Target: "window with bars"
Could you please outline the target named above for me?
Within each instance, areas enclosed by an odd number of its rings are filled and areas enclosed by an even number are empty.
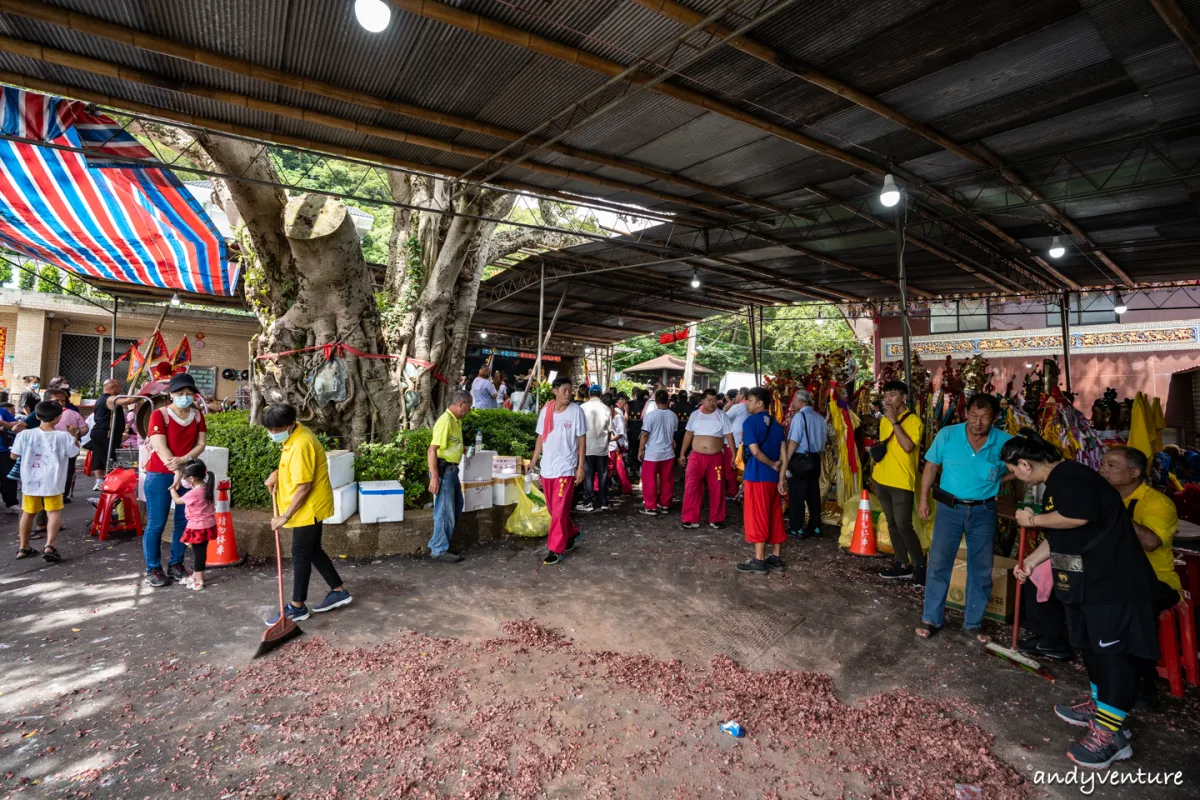
[[[930,333],[944,333],[978,331],[985,331],[989,329],[988,303],[986,299],[954,301],[934,304],[930,308]]]
[[[82,390],[96,386],[109,377],[109,366],[116,356],[112,355],[113,346],[110,337],[95,335],[62,333],[60,339],[60,345],[57,374],[68,378],[72,387]],[[135,339],[116,338],[116,352],[118,356],[136,343]],[[123,363],[114,370],[114,376],[124,384],[128,365]]]

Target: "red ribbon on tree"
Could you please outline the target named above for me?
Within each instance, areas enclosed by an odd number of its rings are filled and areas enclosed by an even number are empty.
[[[328,360],[335,355],[343,356],[347,353],[361,358],[397,360],[401,357],[390,354],[372,354],[361,351],[346,343],[335,343],[313,346],[275,353],[270,353],[258,356],[255,360],[274,360],[284,356],[319,350],[323,352],[324,359]],[[409,357],[406,362],[431,370],[436,379],[450,386],[447,379],[433,369],[435,365],[431,362],[424,361]]]

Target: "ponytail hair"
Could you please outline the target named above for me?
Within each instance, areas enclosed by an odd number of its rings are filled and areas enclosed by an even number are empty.
[[[1009,440],[1002,446],[1000,457],[1003,462],[1010,465],[1014,465],[1022,459],[1032,463],[1055,463],[1063,460],[1063,455],[1057,446],[1046,440],[1034,430],[1026,427],[1021,429],[1019,435]]]
[[[196,459],[192,459],[185,464],[182,470],[184,476],[203,481],[204,483],[205,498],[208,503],[213,503],[215,496],[215,474],[209,471],[203,461]]]

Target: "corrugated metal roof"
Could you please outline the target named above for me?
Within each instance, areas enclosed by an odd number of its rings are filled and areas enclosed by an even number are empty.
[[[1029,159],[1200,119],[1200,72],[1148,3],[1137,0],[831,0],[798,4],[756,28],[753,37],[870,93],[961,141],[982,140],[1031,180],[1060,180],[1049,192],[1084,186],[1067,164]],[[607,80],[595,72],[415,15],[397,11],[386,33],[369,35],[356,25],[349,0],[54,0],[56,4],[171,39],[330,83],[526,132]],[[878,178],[757,128],[654,92],[634,92],[614,111],[566,135],[565,143],[799,210],[822,202],[807,185],[850,199],[871,194]],[[986,208],[1016,196],[997,180],[908,130],[743,53],[725,48],[687,65],[673,81],[883,166],[897,164]],[[9,35],[141,69],[162,76],[492,151],[506,141],[255,81],[22,18],[0,16],[0,28]],[[1195,219],[1197,189],[1180,182],[1117,194],[1073,199],[1067,208],[1139,280],[1180,274],[1187,259],[1200,260],[1200,246],[1173,233]],[[626,0],[453,0],[451,4],[626,64],[662,48],[685,27]],[[477,160],[273,115],[0,54],[1,68],[236,124],[386,154],[455,171],[471,168]],[[800,280],[867,297],[889,296],[894,288],[759,239],[716,236],[721,252]],[[846,225],[821,223],[802,246],[888,276],[895,271],[891,234],[857,218]],[[676,203],[515,167],[505,171],[506,179],[700,218],[705,212]],[[577,158],[538,151],[533,160],[729,208],[729,201],[706,191]],[[920,249],[908,248],[914,286],[926,281],[940,291],[987,290],[992,287]],[[1021,206],[990,218],[1039,248],[1051,231],[1038,209]],[[743,279],[715,273],[706,285],[794,297],[796,291],[744,270]],[[1072,155],[1072,163],[1102,176],[1122,159],[1130,144],[1116,143]],[[694,231],[656,227],[638,236],[703,249],[704,236]],[[1184,160],[1200,149],[1194,133],[1161,137],[1160,148]],[[600,260],[649,258],[629,248],[591,242],[581,248]],[[1062,268],[1081,282],[1098,281],[1094,263],[1067,258]],[[616,272],[599,298],[606,303],[633,302]],[[946,244],[985,265],[995,262],[992,253],[951,237]],[[668,58],[677,67],[692,57],[707,37],[694,34]],[[967,217],[957,222],[1005,254],[1013,251]],[[747,1],[725,18],[730,26],[770,5]],[[706,15],[728,0],[684,0],[689,8]],[[687,264],[669,264],[652,271],[687,278]],[[1185,13],[1200,17],[1200,0],[1184,0]],[[739,203],[737,210],[758,217],[764,209]],[[893,213],[873,205],[873,213],[888,221]]]

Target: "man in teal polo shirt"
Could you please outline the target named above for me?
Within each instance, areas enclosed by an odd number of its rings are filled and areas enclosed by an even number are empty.
[[[965,533],[967,549],[967,569],[964,629],[975,633],[983,642],[982,621],[992,588],[993,541],[997,526],[995,498],[1008,473],[1000,458],[1001,448],[1012,436],[992,426],[1001,411],[996,396],[979,393],[967,402],[966,423],[946,427],[939,431],[926,456],[917,510],[923,521],[930,518],[930,490],[938,504],[928,561],[922,622],[916,630],[918,637],[929,638],[942,627],[946,598],[959,545]],[[941,470],[940,487],[933,488]]]

